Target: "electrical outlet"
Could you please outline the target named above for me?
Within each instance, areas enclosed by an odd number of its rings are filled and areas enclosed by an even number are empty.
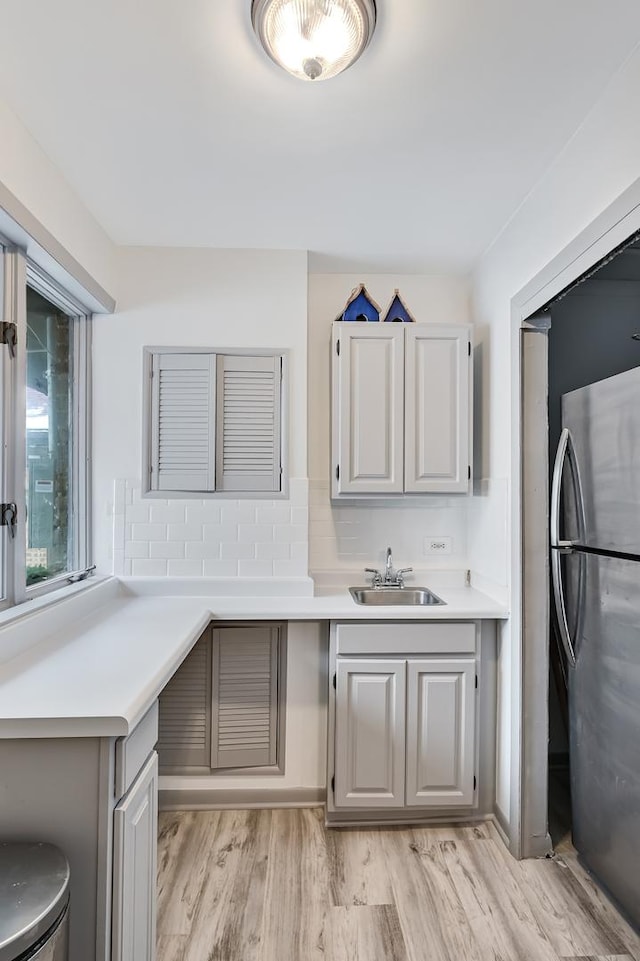
[[[451,554],[452,548],[452,538],[448,536],[430,536],[425,538],[424,543],[424,555],[447,555]]]

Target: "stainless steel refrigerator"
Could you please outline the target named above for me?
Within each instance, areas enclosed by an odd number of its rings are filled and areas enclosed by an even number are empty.
[[[562,396],[562,431],[553,472],[551,515],[551,557],[556,616],[568,663],[568,679],[573,843],[586,865],[616,899],[636,925],[640,925],[640,367]]]

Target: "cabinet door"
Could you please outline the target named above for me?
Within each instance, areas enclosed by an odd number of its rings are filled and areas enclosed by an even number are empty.
[[[441,325],[408,325],[403,328],[406,340],[405,363],[405,491],[410,492],[467,492],[469,488],[470,444],[470,386],[469,327]]]
[[[156,900],[157,822],[158,763],[157,754],[153,751],[129,791],[114,810],[114,824],[112,961],[154,961],[156,936],[155,910]]]
[[[284,709],[284,692],[279,680],[279,659],[281,655],[280,628],[276,625],[243,625],[212,630],[212,709],[211,768],[246,768],[277,765],[278,759],[278,743],[280,703]]]
[[[407,734],[406,757],[406,802],[408,806],[451,806],[472,805],[474,796],[475,700],[475,659],[471,658],[432,660],[410,659],[407,663]]]
[[[405,662],[397,660],[359,659],[342,658],[337,660],[336,683],[335,773],[335,803],[337,807],[398,807],[404,805],[405,687]]]
[[[403,365],[404,341],[402,325],[354,323],[335,324],[333,334],[333,367],[332,458],[333,494],[380,493],[403,492]]]

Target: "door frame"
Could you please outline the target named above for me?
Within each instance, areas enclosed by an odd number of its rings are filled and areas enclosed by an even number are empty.
[[[511,517],[512,635],[514,643],[511,684],[511,716],[521,722],[512,726],[511,761],[511,810],[515,815],[509,827],[510,850],[517,858],[541,857],[551,849],[547,824],[547,790],[546,763],[543,778],[539,777],[540,758],[546,758],[548,733],[548,650],[549,616],[548,581],[539,575],[548,562],[547,529],[548,506],[547,483],[524,483],[540,473],[537,458],[543,442],[548,443],[547,421],[532,407],[549,393],[546,349],[531,349],[532,337],[539,338],[543,332],[530,333],[539,327],[534,317],[547,303],[640,229],[640,177],[598,216],[512,298],[510,336],[512,387],[511,432],[511,470],[512,482]],[[539,610],[544,616],[527,619],[526,610]],[[545,536],[530,537],[535,530],[545,532]]]

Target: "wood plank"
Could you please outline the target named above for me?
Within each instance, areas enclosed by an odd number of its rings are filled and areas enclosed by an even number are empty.
[[[515,861],[503,846],[501,853],[515,875],[533,913],[556,953],[562,956],[596,956],[621,955],[627,952],[626,946],[603,914],[595,912],[587,893],[563,862],[555,858]]]
[[[161,812],[159,819],[157,904],[157,936],[189,935],[207,874],[208,855],[217,833],[220,812]]]
[[[157,938],[156,957],[156,961],[184,961],[186,954],[188,938],[186,935],[164,935]]]
[[[272,812],[267,810],[219,811],[218,829],[207,859],[206,878],[195,916],[184,961],[259,961],[261,954],[260,934]]]
[[[509,868],[493,840],[443,842],[439,846],[464,908],[465,914],[481,949],[481,957],[489,959],[528,961],[557,961],[556,954],[534,916],[514,875]]]
[[[326,917],[330,906],[329,879],[322,808],[296,810],[273,810],[264,901],[261,961],[281,961],[285,959],[311,961],[324,961]],[[244,956],[239,956],[239,961],[245,961]]]
[[[393,894],[388,873],[380,869],[384,859],[383,841],[386,832],[381,829],[360,830],[339,828],[326,830],[326,846],[332,903],[337,906],[362,905],[384,905],[393,903]]]
[[[329,910],[326,920],[325,944],[326,948],[326,961],[407,961],[406,949],[396,908],[392,905],[336,906]]]
[[[594,879],[579,862],[577,853],[575,849],[571,852],[563,852],[559,858],[569,869],[574,877],[586,892],[589,899],[590,909],[601,922],[608,924],[623,944],[627,953],[636,961],[640,961],[640,933],[634,930],[620,913],[614,904],[600,887]]]
[[[424,961],[426,956],[431,961],[483,961],[473,932],[440,852],[439,844],[429,844],[421,830],[415,832],[404,830],[396,832],[386,832],[384,843],[387,864],[381,868],[389,873],[401,927],[410,961]],[[469,844],[486,843],[478,841]]]

